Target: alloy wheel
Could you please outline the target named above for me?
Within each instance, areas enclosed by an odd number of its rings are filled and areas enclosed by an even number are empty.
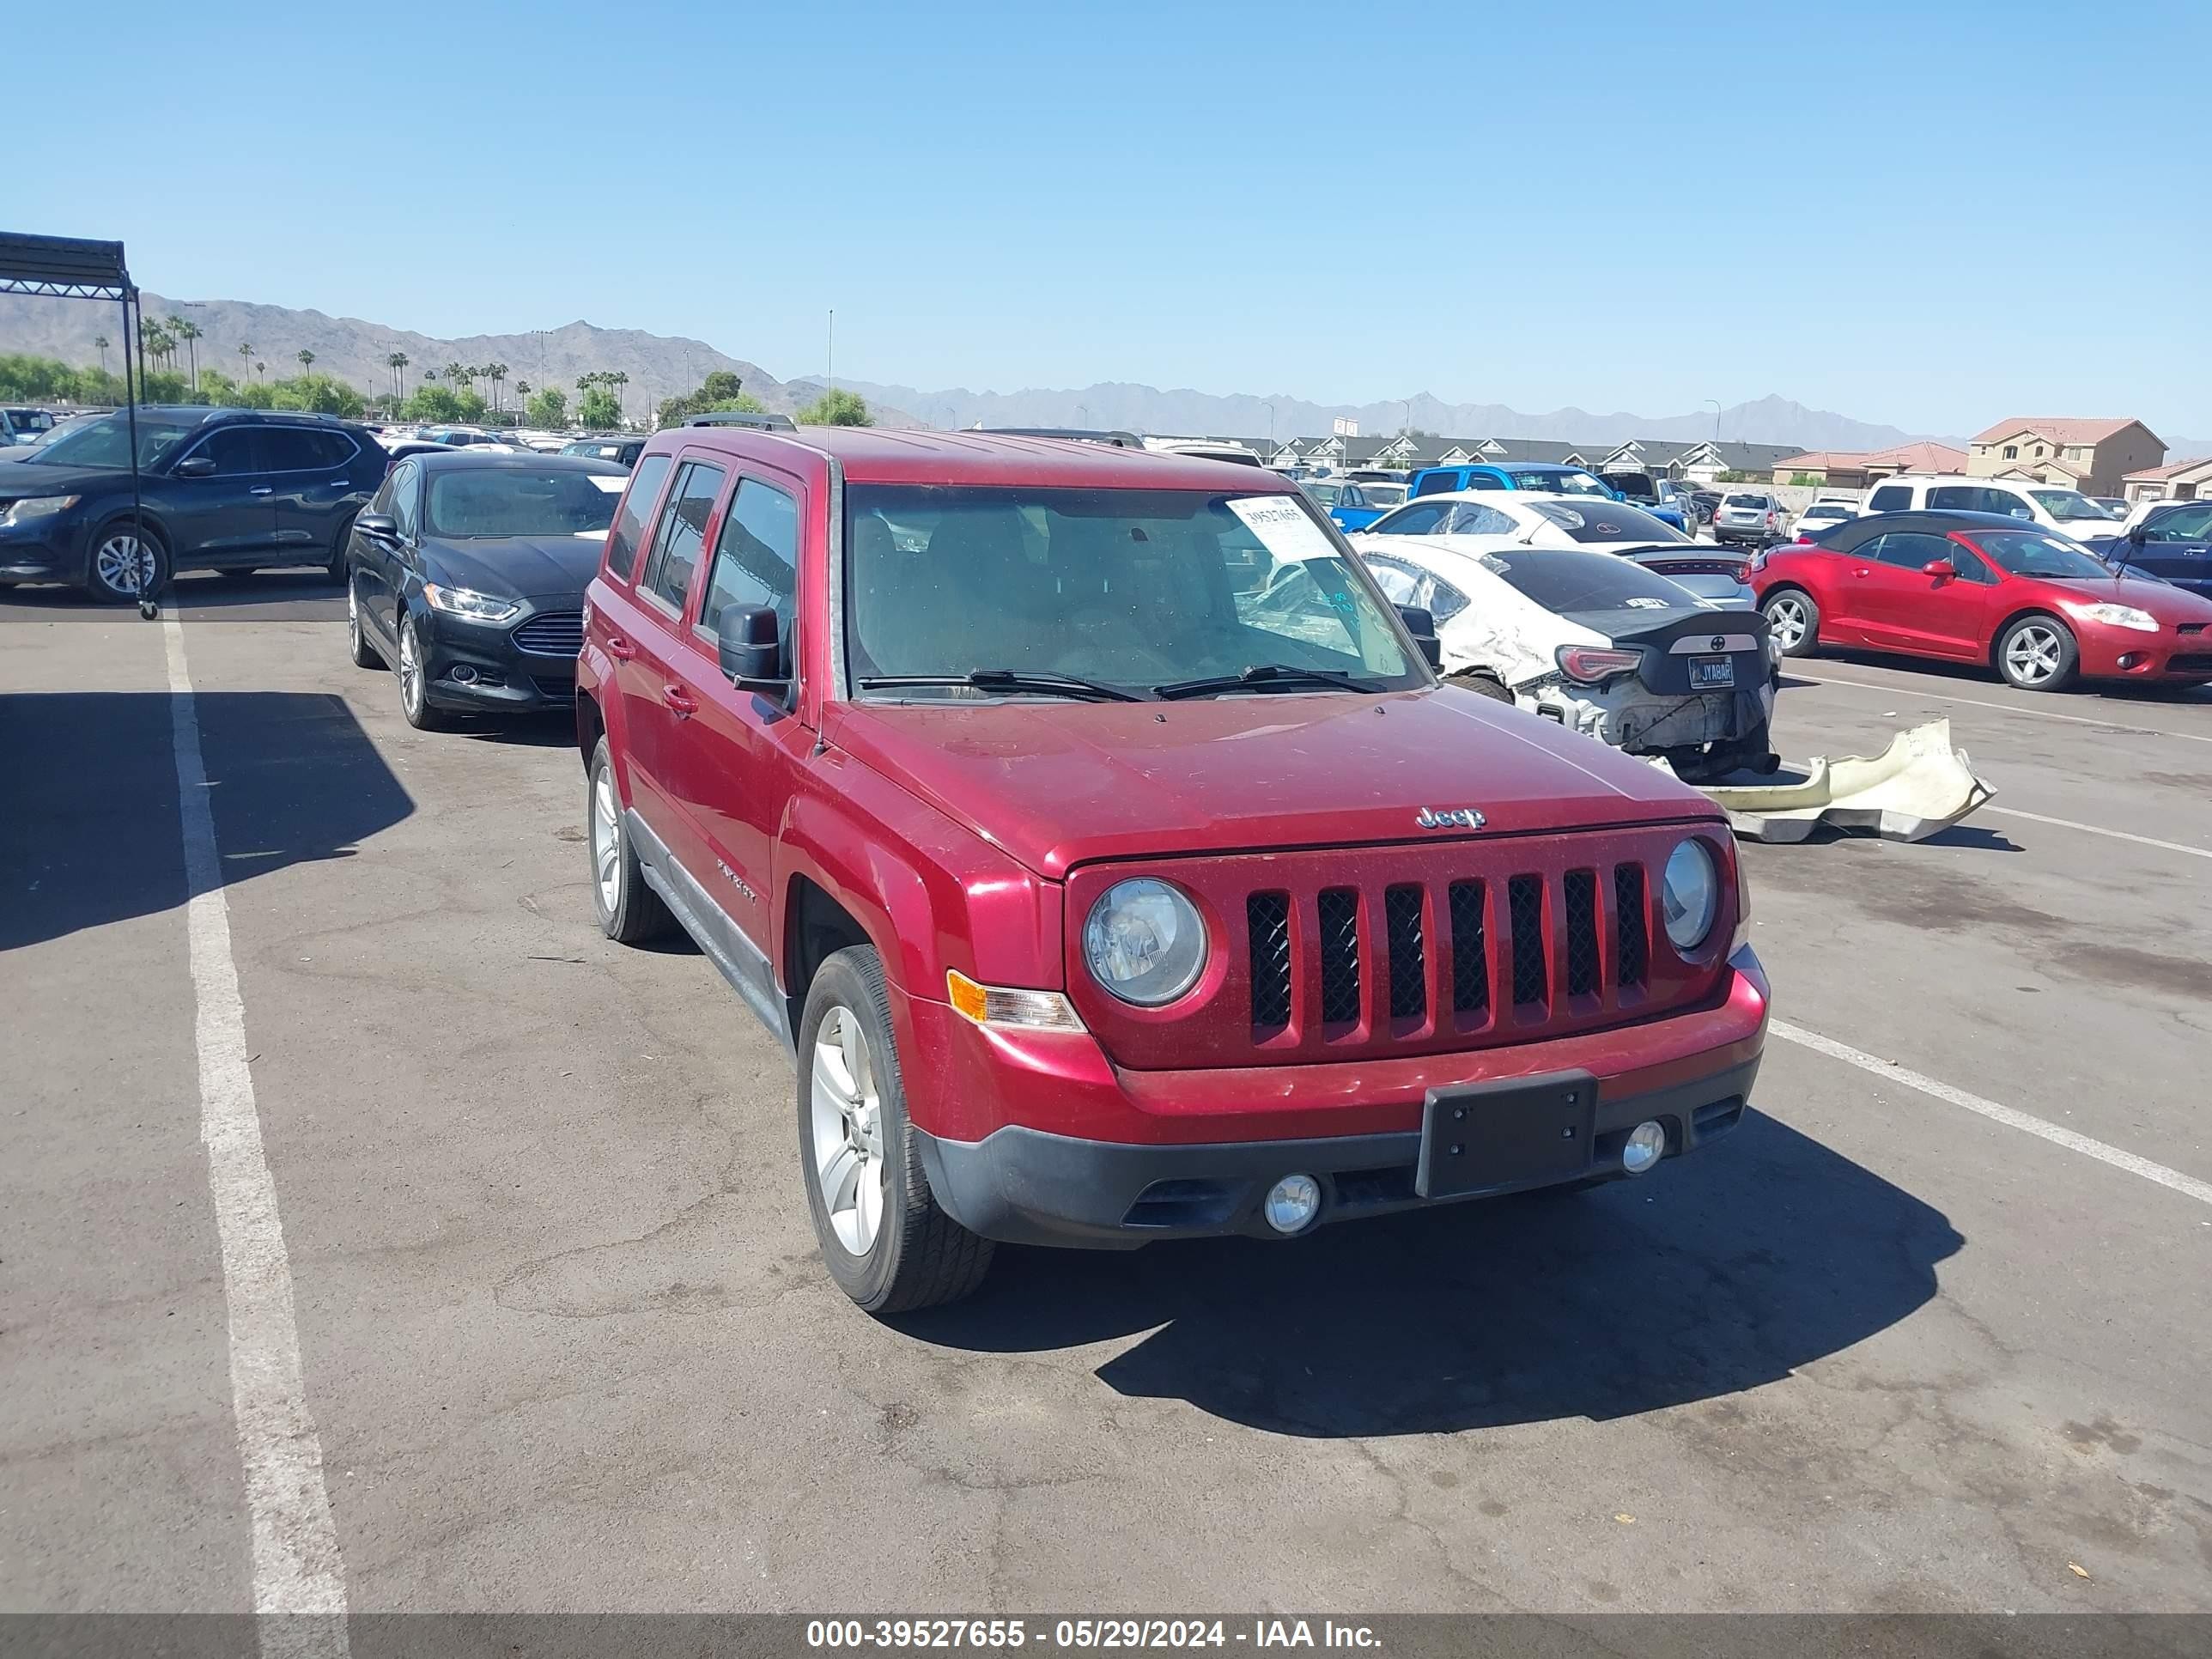
[[[410,712],[420,712],[426,694],[422,668],[413,622],[411,618],[403,623],[399,633],[399,672],[403,701]]]
[[[816,1034],[811,1086],[812,1146],[815,1175],[824,1212],[841,1245],[855,1258],[866,1255],[874,1243],[883,1220],[886,1169],[883,1143],[881,1100],[865,1033],[854,1011],[840,1004],[829,1010]]]
[[[2005,653],[2006,666],[2016,682],[2025,685],[2039,685],[2057,675],[2063,660],[2063,645],[2055,629],[2046,625],[2033,623],[2016,629],[2007,643]]]
[[[94,577],[109,593],[125,597],[137,595],[155,574],[155,556],[152,549],[129,530],[116,532],[103,540],[94,556]]]
[[[620,847],[615,793],[611,769],[603,769],[595,778],[592,787],[589,830],[594,875],[603,910],[608,915],[615,915],[620,898]]]
[[[1808,619],[1802,601],[1785,597],[1777,599],[1766,610],[1772,635],[1778,647],[1785,653],[1794,649],[1807,636]]]

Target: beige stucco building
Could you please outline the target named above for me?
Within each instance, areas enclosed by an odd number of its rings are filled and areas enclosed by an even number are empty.
[[[1966,472],[1977,477],[2019,477],[2075,488],[2090,495],[2118,497],[2129,474],[2158,467],[2165,461],[2165,443],[2138,420],[2013,417],[1990,427],[1971,440]]]
[[[2131,504],[2145,501],[2212,499],[2212,457],[2179,461],[2130,473],[2125,479],[2125,497]]]

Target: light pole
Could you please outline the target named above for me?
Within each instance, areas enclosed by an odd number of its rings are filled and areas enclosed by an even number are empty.
[[[1410,431],[1410,400],[1403,400],[1404,419],[1401,424],[1401,434]]]
[[[834,356],[835,343],[835,308],[830,308],[828,314],[828,378],[830,390],[835,391]]]
[[[1722,406],[1717,399],[1708,398],[1704,401],[1712,406],[1716,412],[1713,440],[1716,444],[1719,441],[1722,411]]]
[[[1268,402],[1264,404],[1269,416],[1268,432],[1269,441],[1272,446],[1276,439],[1274,428],[1276,415],[1276,410],[1273,403]]]
[[[1079,425],[1087,429],[1088,426],[1088,416],[1087,405],[1079,403],[1076,407],[1079,414]]]

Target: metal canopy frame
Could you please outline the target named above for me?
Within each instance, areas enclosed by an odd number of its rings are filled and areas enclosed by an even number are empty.
[[[124,320],[124,371],[133,509],[132,530],[141,549],[145,546],[136,411],[144,388],[143,349],[140,295],[128,272],[123,242],[0,232],[0,293],[30,296],[113,301],[120,305]],[[149,587],[141,577],[140,615],[149,621],[159,616],[159,584]],[[132,373],[134,346],[140,364],[135,381]]]

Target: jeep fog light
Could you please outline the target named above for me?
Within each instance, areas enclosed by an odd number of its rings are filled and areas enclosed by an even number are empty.
[[[1310,1224],[1317,1214],[1321,1202],[1321,1189],[1316,1178],[1306,1174],[1291,1174],[1282,1178],[1271,1188],[1264,1201],[1263,1212],[1269,1225],[1284,1236],[1297,1234]]]
[[[1653,1167],[1664,1155],[1667,1140],[1663,1126],[1656,1120],[1647,1120],[1635,1127],[1627,1138],[1621,1154],[1623,1170],[1630,1175],[1638,1175]]]
[[[1113,884],[1094,904],[1083,928],[1083,948],[1089,971],[1101,988],[1120,1000],[1139,1006],[1157,1008],[1182,995],[1196,982],[1206,963],[1207,947],[1203,922],[1188,896],[1170,884],[1153,878],[1133,878]]]
[[[956,970],[947,970],[947,999],[953,1010],[979,1025],[1080,1031],[1085,1027],[1066,996],[1056,992],[983,986]]]

